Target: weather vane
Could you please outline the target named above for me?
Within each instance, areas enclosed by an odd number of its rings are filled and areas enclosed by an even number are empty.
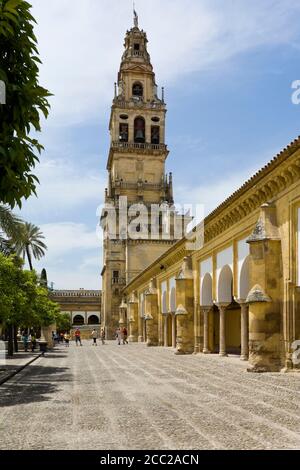
[[[138,17],[137,13],[135,9],[135,2],[133,2],[133,6],[134,20],[134,25],[137,29],[139,27],[138,24]]]

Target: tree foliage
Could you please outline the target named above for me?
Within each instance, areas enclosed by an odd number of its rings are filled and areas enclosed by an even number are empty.
[[[65,313],[60,313],[59,311],[59,315],[58,313],[56,320],[57,331],[70,331],[72,325],[69,314]]]
[[[39,228],[33,224],[26,222],[21,225],[18,237],[15,241],[14,247],[18,256],[23,256],[24,260],[26,256],[31,270],[33,271],[32,258],[39,260],[44,256],[47,249],[47,247],[42,240],[45,238]]]
[[[38,285],[38,279],[35,271],[27,271],[22,269],[23,263],[18,257],[14,256],[6,257],[0,253],[0,322],[4,325],[14,325],[37,328],[43,326],[48,326],[55,322],[58,314],[60,310],[58,304],[50,300],[46,289]]]
[[[39,85],[39,66],[40,62],[36,36],[34,32],[34,26],[35,20],[30,12],[31,5],[23,0],[0,0],[0,79],[5,83],[6,91],[6,104],[0,106],[0,201],[13,207],[17,204],[21,207],[21,198],[27,198],[36,191],[37,177],[31,172],[38,160],[38,155],[43,148],[37,139],[32,136],[32,131],[41,131],[40,119],[41,113],[46,119],[49,111],[49,104],[47,98],[51,95],[48,91]]]

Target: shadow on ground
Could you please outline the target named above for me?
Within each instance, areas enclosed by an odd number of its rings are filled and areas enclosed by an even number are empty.
[[[47,366],[47,360],[55,358],[60,359],[67,356],[63,351],[56,351],[47,353],[45,357],[41,357],[40,363],[36,364],[34,363],[26,368],[19,374],[15,375],[13,379],[8,381],[0,386],[0,407],[14,406],[16,405],[29,403],[47,401],[53,398],[50,395],[57,392],[61,383],[72,381],[72,376],[69,372],[69,368],[63,367],[59,367]]]

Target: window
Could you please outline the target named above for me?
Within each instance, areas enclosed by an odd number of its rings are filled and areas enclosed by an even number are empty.
[[[113,277],[114,279],[118,279],[119,277],[119,271],[113,271]]]
[[[140,44],[139,43],[135,43],[134,46],[134,51],[140,51]]]
[[[141,83],[137,82],[133,84],[132,91],[132,95],[136,97],[143,97],[143,87]]]
[[[122,142],[128,142],[128,124],[121,123],[119,127],[119,141]]]
[[[137,143],[145,143],[145,122],[144,118],[140,117],[139,117],[135,119],[134,124],[134,142]]]
[[[158,126],[151,126],[151,144],[159,144],[160,142],[160,127]]]

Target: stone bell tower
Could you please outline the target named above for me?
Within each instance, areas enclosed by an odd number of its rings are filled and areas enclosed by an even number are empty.
[[[102,275],[103,303],[102,322],[106,329],[107,338],[111,338],[119,320],[119,307],[122,301],[122,290],[126,284],[150,264],[174,243],[174,224],[183,224],[183,218],[175,212],[173,197],[172,174],[165,175],[165,162],[169,152],[165,140],[165,129],[166,107],[163,88],[159,99],[155,77],[147,47],[147,34],[138,27],[138,18],[135,12],[134,27],[126,33],[124,51],[118,76],[118,81],[115,85],[115,94],[112,106],[109,126],[111,141],[107,164],[108,178],[108,187],[105,191],[105,208],[102,213],[101,222],[104,232],[104,255]],[[168,239],[162,236],[163,216],[159,215],[159,227],[154,237],[151,228],[150,208],[152,204],[168,206],[172,214]],[[144,217],[142,223],[136,224],[136,233],[129,238],[126,225],[121,227],[121,219],[127,216],[129,221],[138,213],[135,209],[141,204],[149,210],[149,216]],[[108,227],[108,215],[116,218],[116,233],[112,236]]]

